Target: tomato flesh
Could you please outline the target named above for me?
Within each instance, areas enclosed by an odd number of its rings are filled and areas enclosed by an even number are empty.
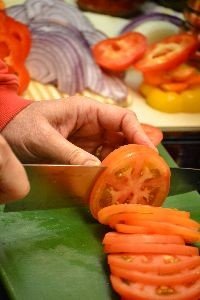
[[[141,283],[134,283],[130,281],[124,280],[116,276],[112,275],[110,277],[112,285],[115,291],[121,296],[125,299],[134,300],[161,300],[165,299],[170,300],[198,300],[200,295],[200,280],[197,280],[193,285],[187,286],[178,285],[174,287],[166,286],[161,286],[145,285]]]
[[[131,32],[120,36],[116,38],[112,38],[101,41],[93,46],[92,50],[95,61],[102,67],[108,70],[115,71],[122,71],[126,70],[130,66],[131,66],[133,62],[140,58],[144,53],[146,49],[147,45],[147,40],[145,36],[140,33],[135,32]]]
[[[98,211],[104,207],[114,204],[127,203],[131,203],[150,204],[156,206],[161,205],[168,194],[170,182],[170,169],[162,157],[148,147],[140,145],[126,145],[128,146],[123,146],[111,153],[102,163],[102,165],[107,167],[97,179],[90,195],[90,209],[93,216],[97,218]]]
[[[171,255],[145,254],[138,254],[134,255],[129,253],[122,254],[108,254],[108,264],[114,266],[125,269],[130,270],[136,270],[142,272],[153,272],[161,275],[179,273],[185,270],[191,270],[196,268],[200,266],[200,256],[196,256],[188,257],[190,256]]]

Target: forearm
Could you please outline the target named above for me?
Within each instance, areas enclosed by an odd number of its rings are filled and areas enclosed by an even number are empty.
[[[17,77],[13,74],[9,74],[8,70],[5,64],[0,60],[0,131],[23,109],[33,102],[25,99],[24,99],[17,95],[17,91],[18,85]]]

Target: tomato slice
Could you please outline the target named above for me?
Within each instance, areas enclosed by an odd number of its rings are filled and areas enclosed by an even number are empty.
[[[131,228],[133,228],[133,233],[134,231],[134,225],[139,226],[146,228],[146,233],[157,234],[174,235],[178,235],[182,237],[186,242],[200,242],[200,234],[197,230],[193,230],[186,227],[172,224],[164,222],[159,222],[140,220],[132,220],[132,225],[121,224],[115,226],[116,230],[117,230],[122,233],[132,233]]]
[[[122,204],[114,205],[115,204],[108,206],[101,209],[98,213],[98,221],[103,224],[108,225],[110,217],[116,214],[125,213],[130,213],[153,214],[167,214],[171,216],[175,216],[183,218],[188,218],[190,217],[190,213],[186,211],[180,211],[176,209],[170,208],[158,207],[154,207],[149,205],[135,204]]]
[[[114,204],[127,203],[133,203],[150,204],[156,206],[158,206],[162,204],[168,194],[170,182],[170,169],[162,157],[148,147],[134,144],[135,145],[126,145],[119,148],[110,153],[106,159],[102,163],[102,165],[107,167],[97,179],[90,195],[90,209],[93,216],[97,218],[98,211],[104,207]]]
[[[162,275],[156,274],[152,272],[145,273],[143,272],[133,270],[129,270],[111,265],[110,266],[110,270],[113,275],[130,281],[135,282],[152,285],[158,285],[168,286],[166,285],[173,287],[180,284],[180,285],[184,285],[193,283],[198,279],[200,279],[200,266],[192,270],[189,270],[183,271],[179,273],[167,275],[168,274]]]
[[[120,223],[130,225],[134,225],[135,223],[133,222],[138,221],[148,221],[159,222],[158,225],[161,222],[169,223],[171,224],[180,225],[189,229],[199,230],[200,228],[200,224],[197,222],[189,218],[182,217],[175,215],[171,215],[166,212],[161,212],[157,213],[121,213],[115,214],[111,216],[110,217],[108,221],[108,225],[114,229],[115,225]]]
[[[191,270],[200,266],[200,256],[195,256],[189,257],[191,256],[169,255],[157,255],[159,254],[152,255],[148,254],[140,255],[135,255],[128,253],[122,254],[108,254],[108,264],[114,266],[125,269],[130,270],[136,270],[142,272],[152,272],[163,275],[170,274],[179,273],[185,270]]]
[[[141,124],[142,127],[146,134],[155,146],[157,146],[163,139],[163,135],[162,131],[158,128],[154,126],[147,124]]]
[[[162,71],[169,70],[173,69],[183,63],[197,50],[198,45],[198,41],[197,36],[185,33],[182,33],[168,37],[157,43],[151,45],[142,58],[133,65],[142,72]]]
[[[139,243],[131,242],[127,243],[121,242],[117,242],[119,243],[112,244],[108,244],[104,245],[104,252],[107,253],[124,253],[145,254],[166,254],[173,255],[198,256],[199,252],[198,248],[191,246],[176,244],[158,244],[154,243],[150,244],[144,243]]]
[[[198,300],[200,295],[200,280],[198,280],[192,284],[188,286],[181,285],[173,286],[175,287],[165,286],[145,285],[141,283],[134,283],[130,281],[122,279],[116,276],[112,275],[111,274],[110,278],[113,289],[124,299],[135,300],[164,300],[162,299],[171,300]]]
[[[120,36],[116,38],[112,38],[101,41],[93,46],[92,50],[95,61],[102,67],[108,70],[115,71],[122,71],[126,70],[129,66],[143,55],[147,47],[147,40],[145,36],[140,33],[136,32],[131,32]]]
[[[129,243],[129,242],[152,244],[152,243],[157,244],[183,244],[184,246],[184,241],[182,237],[175,235],[170,235],[150,234],[123,234],[116,232],[110,232],[106,233],[103,240],[103,244],[107,244],[124,243]]]

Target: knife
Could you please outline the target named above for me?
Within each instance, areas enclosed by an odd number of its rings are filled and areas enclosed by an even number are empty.
[[[24,166],[27,172],[31,186],[31,190],[28,196],[21,200],[6,205],[4,210],[7,211],[36,210],[58,208],[80,205],[84,206],[88,204],[88,199],[90,191],[96,179],[106,168],[102,166],[92,166],[70,165],[52,165],[30,164],[25,164]],[[172,195],[184,193],[195,190],[200,190],[200,169],[180,168],[171,168],[171,182],[169,195]]]

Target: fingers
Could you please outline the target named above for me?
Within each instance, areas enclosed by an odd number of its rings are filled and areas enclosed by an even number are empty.
[[[30,189],[29,183],[24,169],[20,162],[19,162],[2,136],[0,136],[0,204],[20,199],[26,196]]]
[[[42,147],[40,150],[41,151],[40,156],[47,157],[53,162],[55,163],[64,164],[87,165],[98,165],[101,163],[97,157],[91,154],[76,146],[67,140],[49,124],[47,129],[46,127],[45,132],[45,140],[48,140],[48,144],[43,142]]]
[[[104,105],[100,106],[99,105],[99,109],[98,114],[99,112],[98,118],[100,125],[105,129],[123,133],[128,143],[135,143],[145,145],[150,147],[157,151],[157,150],[153,144],[145,133],[136,117],[135,113],[129,110],[115,106],[111,105],[107,105],[106,110]]]

